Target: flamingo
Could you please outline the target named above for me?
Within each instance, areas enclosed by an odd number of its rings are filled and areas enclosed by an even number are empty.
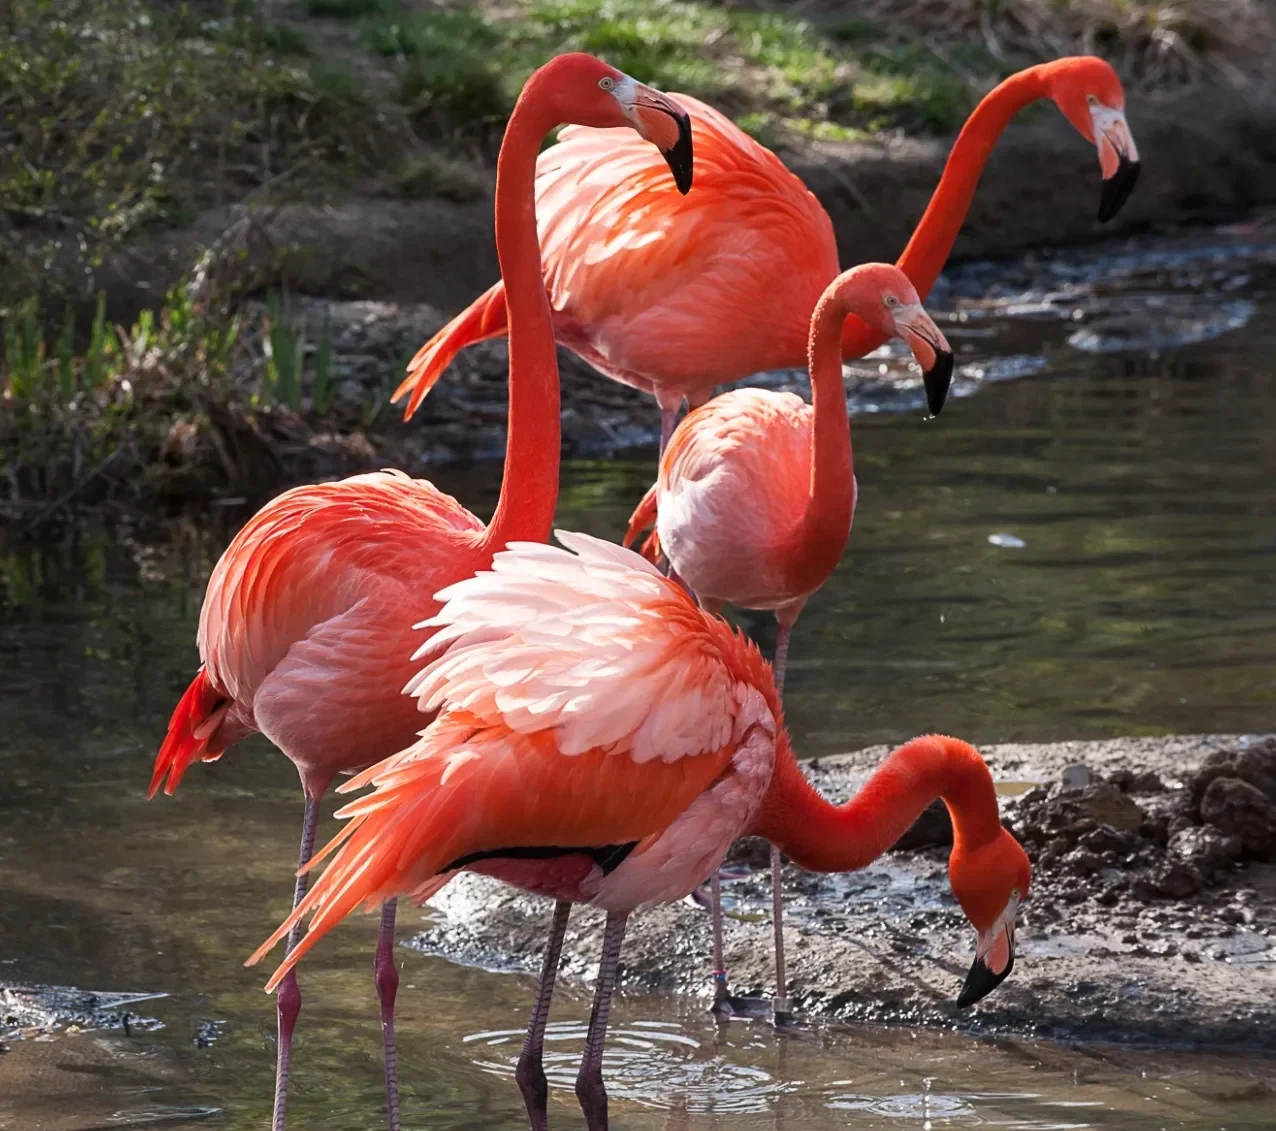
[[[715,385],[734,383],[757,372],[803,365],[811,311],[840,268],[832,223],[820,203],[777,157],[717,111],[687,95],[675,95],[690,110],[697,157],[697,193],[683,200],[670,191],[650,153],[629,139],[616,143],[594,129],[569,129],[539,159],[536,183],[545,284],[552,304],[556,338],[608,377],[655,395],[661,410],[661,453],[669,440],[683,398],[693,409],[709,398]],[[1096,147],[1104,180],[1098,218],[1106,222],[1118,212],[1138,180],[1138,154],[1125,117],[1123,88],[1112,67],[1101,59],[1084,55],[1033,66],[1004,80],[980,102],[961,131],[925,213],[897,264],[926,299],[954,244],[995,141],[1018,111],[1041,97],[1052,99],[1074,127]],[[393,399],[407,398],[405,417],[410,417],[460,349],[506,333],[504,286],[498,282],[434,335],[417,353]],[[860,358],[882,343],[884,331],[852,318],[843,332],[843,357]],[[927,389],[930,412],[939,412],[948,388],[935,383]]]
[[[841,359],[844,323],[854,316],[883,338],[898,336],[910,346],[928,386],[948,384],[954,358],[946,339],[926,313],[908,276],[896,266],[866,263],[841,274],[825,289],[810,320],[808,357],[813,406],[795,395],[748,387],[729,391],[690,412],[679,424],[661,458],[658,479],[635,509],[623,544],[631,546],[642,529],[657,526],[643,551],[655,563],[663,551],[673,574],[689,587],[707,610],[718,614],[724,604],[774,611],[778,623],[773,678],[782,697],[791,630],[808,600],[833,573],[849,537],[857,495]],[[716,873],[711,880],[715,1011],[747,1013],[745,1003],[728,995],[723,953],[720,882]],[[777,1022],[789,1020],[781,917],[780,853],[772,846],[772,864],[777,986],[774,1015]]]
[[[936,795],[948,804],[956,830],[948,872],[955,897],[978,934],[974,961],[957,1001],[967,1007],[995,988],[1013,968],[1015,911],[1028,890],[1031,868],[1022,847],[1000,823],[993,779],[974,747],[953,738],[932,735],[913,740],[892,753],[853,800],[836,807],[819,796],[795,763],[770,667],[747,638],[698,606],[682,587],[632,551],[580,534],[558,532],[561,547],[523,543],[497,554],[488,570],[440,592],[443,607],[427,624],[435,633],[418,654],[431,661],[407,688],[435,718],[415,744],[341,786],[341,792],[376,787],[339,811],[349,822],[311,862],[336,854],[303,901],[251,958],[254,964],[310,914],[309,930],[266,983],[273,990],[317,941],[350,912],[404,894],[423,903],[461,870],[479,871],[556,901],[517,1077],[535,1131],[547,1128],[547,1086],[540,1056],[560,951],[572,903],[591,903],[607,913],[593,1009],[576,1089],[590,1131],[605,1131],[609,1121],[600,1065],[620,950],[629,913],[639,907],[683,898],[719,866],[732,840],[749,829],[771,839],[801,865],[826,872],[860,868],[885,851]]]
[[[425,722],[401,689],[413,673],[414,615],[435,610],[435,591],[490,564],[493,554],[511,540],[548,539],[558,490],[560,437],[558,368],[536,237],[534,181],[536,156],[544,135],[561,123],[629,127],[662,150],[680,192],[689,190],[692,173],[691,135],[686,113],[673,101],[587,54],[567,54],[551,60],[529,78],[511,114],[498,159],[495,226],[510,326],[510,419],[502,489],[488,526],[429,482],[393,472],[358,475],[336,483],[298,487],[271,501],[247,523],[215,565],[201,612],[198,643],[202,666],[180,701],[158,755],[148,793],[172,793],[193,760],[214,761],[232,744],[259,730],[297,765],[305,798],[300,865],[312,854],[319,802],[337,773],[354,773],[405,747]],[[384,905],[374,968],[381,1010],[389,1127],[397,1131],[399,1118],[393,1012],[399,977],[392,956],[395,901]],[[292,1036],[302,998],[293,976],[277,996],[278,1048],[273,1129],[284,1127]],[[294,906],[306,891],[304,873],[296,880]]]

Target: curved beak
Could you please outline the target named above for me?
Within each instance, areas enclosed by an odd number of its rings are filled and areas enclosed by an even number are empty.
[[[1100,222],[1107,222],[1117,215],[1131,194],[1138,180],[1140,169],[1138,153],[1123,111],[1104,106],[1097,106],[1092,109],[1093,133],[1104,178],[1098,215]]]
[[[670,97],[628,77],[614,88],[614,93],[624,112],[640,135],[657,146],[668,164],[678,189],[684,195],[690,190],[693,179],[693,149],[690,117],[684,109]]]
[[[957,1001],[958,1008],[966,1008],[981,1000],[999,986],[1013,970],[1015,956],[1014,949],[1015,911],[1018,900],[1013,900],[993,927],[980,934],[975,957]]]
[[[897,309],[894,320],[897,334],[909,347],[922,370],[929,412],[932,417],[939,415],[944,405],[954,371],[954,355],[945,337],[921,305],[914,304]]]

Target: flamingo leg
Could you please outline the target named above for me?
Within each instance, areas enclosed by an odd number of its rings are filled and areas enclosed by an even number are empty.
[[[278,1032],[276,1082],[272,1123],[272,1131],[284,1131],[286,1120],[287,1088],[290,1070],[292,1037],[301,1006],[301,995],[294,969],[279,984],[276,995]],[[318,801],[306,795],[298,868],[304,867],[313,853],[319,808]],[[308,887],[309,873],[303,873],[296,876],[293,905],[294,910],[304,897]],[[298,945],[304,932],[303,924],[298,922],[289,934],[287,945],[289,952]]]
[[[397,1069],[397,1054],[394,1029],[394,1012],[399,980],[399,975],[393,953],[397,898],[383,902],[379,935],[374,962],[374,979],[380,1003],[382,1036],[383,1036],[388,1131],[400,1131],[400,1120]]]
[[[598,979],[585,1049],[576,1084],[576,1092],[586,1119],[588,1131],[608,1131],[607,1098],[602,1076],[602,1056],[620,954],[628,916],[626,912],[609,912],[606,921]]]
[[[714,1000],[713,1009],[715,1013],[730,1013],[725,964],[721,880],[719,870],[715,870],[710,882],[710,904],[713,958]]]
[[[551,928],[544,952],[542,966],[528,1029],[516,1069],[515,1077],[526,1104],[532,1131],[548,1131],[547,1099],[548,1087],[543,1067],[543,1050],[544,1036],[564,938],[572,904],[560,899],[555,905]]]
[[[783,923],[782,857],[779,849],[773,843],[770,848],[770,859],[772,886],[772,900],[776,977],[776,994],[773,1007],[773,1019],[776,1026],[793,1021],[793,1015],[787,993],[787,977]],[[778,625],[773,665],[777,695],[782,701],[789,648],[791,625],[782,622]]]

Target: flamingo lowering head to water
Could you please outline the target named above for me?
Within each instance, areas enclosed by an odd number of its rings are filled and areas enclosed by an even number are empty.
[[[948,871],[955,895],[978,934],[975,960],[958,1001],[963,1007],[980,999],[1009,974],[1013,963],[1015,913],[1031,879],[1028,858],[1000,821],[993,780],[977,751],[960,740],[932,735],[914,740],[892,753],[853,800],[836,807],[818,796],[794,761],[770,668],[752,643],[696,604],[683,588],[633,552],[580,534],[558,533],[564,548],[522,543],[494,556],[491,569],[449,587],[422,653],[432,660],[407,689],[436,717],[414,745],[341,786],[343,792],[376,786],[339,812],[349,823],[313,860],[334,857],[302,902],[249,961],[255,964],[309,914],[309,932],[292,946],[267,988],[278,986],[302,956],[351,911],[405,894],[424,902],[463,869],[483,873],[557,901],[518,1076],[535,1131],[547,1128],[547,1087],[540,1057],[551,995],[571,903],[589,903],[608,912],[593,1011],[576,1088],[590,1131],[606,1131],[608,1110],[600,1063],[627,916],[637,907],[681,899],[718,868],[731,842],[747,830],[769,837],[802,866],[827,871],[861,868],[889,847],[937,795],[949,805],[956,833]]]
[[[552,306],[556,339],[610,378],[652,394],[661,408],[662,452],[684,397],[693,408],[707,401],[716,385],[731,384],[761,371],[804,365],[811,312],[840,267],[832,222],[823,207],[781,160],[718,111],[686,95],[674,96],[690,111],[697,164],[697,192],[684,198],[672,190],[655,155],[633,139],[616,140],[594,129],[568,129],[539,159],[536,182],[545,286]],[[1033,66],[1008,77],[981,101],[961,130],[932,198],[898,263],[924,301],[945,264],[971,205],[983,169],[1001,133],[1020,110],[1039,99],[1050,99],[1097,153],[1103,180],[1098,219],[1109,221],[1125,203],[1137,180],[1140,159],[1125,117],[1123,86],[1111,66],[1100,58],[1080,55]],[[396,393],[410,417],[461,348],[508,332],[504,290],[499,281],[433,336],[417,353]],[[843,330],[843,357],[858,358],[872,351],[890,335],[878,326],[852,317]],[[929,408],[938,413],[945,390],[933,389]]]
[[[624,545],[631,546],[641,530],[656,525],[643,553],[655,563],[663,551],[673,571],[712,613],[726,605],[774,611],[778,624],[774,662],[776,688],[782,697],[791,630],[807,601],[825,583],[840,560],[851,529],[857,494],[841,358],[842,327],[853,316],[883,335],[900,337],[914,353],[928,390],[948,389],[954,358],[946,339],[925,311],[907,274],[888,264],[864,264],[841,274],[826,287],[810,321],[808,359],[813,405],[795,395],[754,388],[730,390],[689,413],[677,427],[661,459],[657,480],[632,515]],[[713,932],[715,1011],[747,1013],[749,1006],[728,994],[724,964],[720,882],[714,874],[710,897]],[[773,1016],[780,1021],[788,1019],[779,851],[772,847],[772,869],[777,985]]]
[[[427,722],[401,688],[417,670],[411,655],[422,638],[412,623],[437,609],[436,591],[491,564],[493,554],[512,540],[547,540],[557,499],[560,440],[558,368],[536,237],[534,185],[536,154],[547,131],[564,122],[604,127],[629,127],[661,148],[680,192],[689,189],[692,171],[689,122],[677,104],[591,56],[573,53],[553,59],[529,77],[508,123],[498,162],[495,213],[496,241],[506,287],[510,333],[510,420],[502,492],[488,526],[431,483],[388,471],[288,491],[261,509],[238,534],[213,570],[200,618],[198,645],[203,665],[178,705],[156,760],[150,795],[165,783],[170,794],[191,762],[216,760],[233,743],[260,730],[297,766],[306,799],[299,861],[305,865],[313,848],[319,801],[337,774],[353,773],[404,748]],[[399,1123],[393,1019],[398,977],[392,954],[395,903],[384,907],[375,967],[385,1050],[388,1124],[395,1131]],[[281,986],[277,1001],[279,1039],[273,1131],[283,1131],[293,1031],[300,1009],[300,992],[294,975]],[[306,889],[304,872],[295,887],[294,906]]]

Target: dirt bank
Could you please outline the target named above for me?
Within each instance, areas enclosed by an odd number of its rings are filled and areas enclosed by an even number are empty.
[[[801,1016],[1050,1036],[1276,1048],[1276,738],[1207,735],[989,747],[983,753],[1004,788],[1003,819],[1018,833],[1034,862],[1034,890],[1022,913],[1013,976],[974,1010],[959,1014],[953,1003],[973,953],[974,937],[949,894],[945,871],[947,822],[932,811],[915,826],[901,849],[854,876],[812,876],[790,866],[785,871],[791,994]],[[547,922],[547,904],[468,875],[450,885],[428,909],[438,921],[406,945],[486,968],[535,969]],[[623,986],[708,996],[709,917],[689,901],[635,916],[625,943]],[[772,983],[768,879],[759,841],[740,844],[728,883],[727,965],[735,993],[769,993]],[[824,794],[839,800],[853,792],[886,751],[876,748],[812,764],[812,775]],[[597,957],[602,918],[591,911],[576,910],[565,948],[565,975],[588,980]]]

